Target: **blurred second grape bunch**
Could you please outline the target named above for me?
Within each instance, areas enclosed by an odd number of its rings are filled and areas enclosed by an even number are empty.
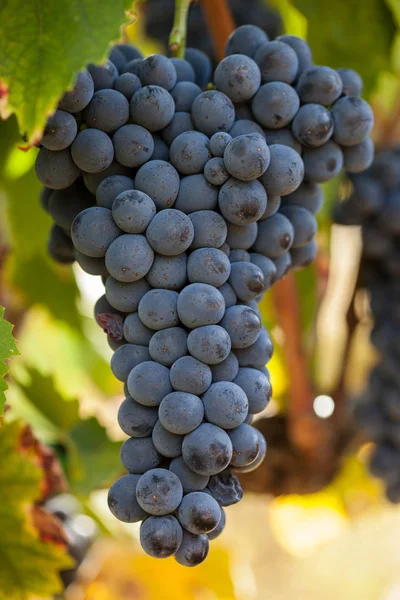
[[[118,422],[128,437],[121,449],[121,462],[128,472],[113,484],[109,493],[109,508],[118,519],[131,523],[141,521],[140,538],[143,549],[154,558],[173,556],[181,565],[196,566],[208,555],[209,542],[221,533],[225,524],[224,508],[239,501],[243,494],[236,474],[252,471],[265,459],[266,441],[252,424],[253,416],[265,410],[272,393],[267,365],[274,351],[268,331],[262,325],[258,304],[264,293],[291,269],[308,265],[316,255],[316,213],[323,203],[320,185],[338,174],[343,166],[352,173],[368,168],[373,158],[373,145],[369,135],[374,120],[370,106],[361,98],[362,80],[353,70],[313,66],[310,48],[304,40],[285,34],[270,42],[264,31],[253,25],[243,25],[231,34],[226,44],[225,57],[212,73],[211,60],[200,50],[188,48],[184,59],[154,55],[144,58],[132,45],[115,45],[105,66],[91,65],[77,77],[75,88],[65,94],[46,128],[36,164],[37,175],[44,186],[41,203],[55,221],[49,240],[50,255],[64,264],[76,260],[85,272],[103,277],[105,293],[96,304],[95,313],[114,352],[110,365],[115,376],[125,384],[125,399],[119,409]]]

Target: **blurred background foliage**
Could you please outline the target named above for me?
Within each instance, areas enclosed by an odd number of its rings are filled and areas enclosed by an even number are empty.
[[[39,185],[33,169],[37,149],[26,149],[26,140],[34,140],[64,88],[73,80],[75,72],[89,61],[102,61],[123,23],[131,20],[123,35],[146,54],[163,51],[173,16],[173,0],[149,0],[140,3],[108,2],[40,0],[46,33],[39,38],[33,0],[20,11],[16,0],[0,5],[0,79],[6,86],[18,78],[6,108],[0,94],[1,113],[9,118],[0,122],[0,305],[6,307],[5,318],[12,323],[20,355],[9,362],[7,407],[0,435],[0,485],[3,500],[0,510],[0,598],[20,600],[51,596],[62,589],[56,573],[68,567],[67,541],[53,523],[32,519],[32,511],[56,492],[71,491],[100,534],[65,595],[66,599],[227,600],[283,599],[332,600],[340,594],[353,600],[397,600],[400,596],[398,527],[400,512],[384,503],[380,485],[367,474],[365,466],[369,445],[354,442],[347,416],[352,397],[363,389],[369,369],[377,358],[368,341],[371,324],[367,300],[362,295],[354,296],[360,251],[359,230],[331,225],[331,208],[344,191],[340,178],[325,186],[325,205],[319,216],[319,257],[314,265],[296,274],[301,344],[309,380],[315,393],[314,409],[331,433],[328,463],[304,464],[281,433],[289,398],[295,394],[285,351],[288,332],[282,328],[279,306],[268,293],[262,305],[262,316],[274,339],[275,353],[270,365],[274,397],[263,419],[270,447],[264,467],[245,485],[250,491],[240,506],[231,507],[226,532],[211,551],[208,561],[195,570],[185,570],[170,559],[156,563],[138,548],[138,527],[121,525],[107,512],[106,488],[120,472],[119,453],[121,434],[116,425],[116,412],[122,397],[122,388],[109,369],[110,350],[104,335],[93,320],[93,304],[102,293],[101,279],[88,276],[77,267],[62,267],[49,260],[45,246],[51,219],[39,205]],[[309,39],[316,63],[357,69],[365,80],[365,98],[373,104],[376,117],[374,137],[380,147],[400,139],[400,0],[271,0],[265,4],[265,27],[274,36],[286,31]],[[189,21],[189,44],[213,47],[201,31],[200,6],[194,6]],[[232,2],[234,17],[242,13],[241,22],[253,22],[248,0]],[[23,46],[27,54],[16,76],[12,67]],[[349,327],[349,310],[355,311],[356,323]],[[86,25],[95,36],[83,34]],[[321,458],[328,451],[321,444]]]

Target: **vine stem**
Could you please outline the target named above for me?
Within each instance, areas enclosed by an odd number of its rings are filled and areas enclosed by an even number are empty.
[[[184,58],[185,52],[187,29],[187,17],[189,8],[193,0],[175,0],[175,13],[173,27],[169,39],[169,47],[174,57],[180,58]]]
[[[235,30],[235,24],[226,0],[201,0],[201,6],[207,26],[211,36],[215,51],[216,57],[220,62],[224,57],[224,51],[226,42],[228,37]]]

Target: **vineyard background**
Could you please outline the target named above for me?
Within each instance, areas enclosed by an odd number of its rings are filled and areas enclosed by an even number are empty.
[[[0,435],[0,487],[3,501],[0,510],[0,597],[13,600],[49,597],[61,590],[57,572],[72,565],[66,551],[66,533],[42,506],[54,492],[72,493],[83,506],[77,532],[90,537],[96,529],[96,539],[65,596],[67,600],[177,599],[192,600],[319,599],[392,600],[400,598],[399,509],[386,503],[380,483],[367,473],[366,464],[370,448],[353,429],[349,414],[352,399],[361,392],[377,355],[367,339],[372,326],[366,293],[355,290],[361,246],[359,229],[331,226],[334,204],[347,193],[346,181],[340,177],[325,186],[325,206],[319,214],[319,255],[315,264],[292,277],[274,295],[268,294],[262,304],[262,319],[271,332],[276,350],[270,366],[274,397],[262,419],[270,449],[263,467],[243,482],[246,494],[241,505],[230,508],[227,529],[211,550],[208,562],[194,570],[185,570],[170,559],[156,563],[140,551],[137,526],[119,524],[108,512],[106,501],[107,487],[120,473],[119,450],[122,437],[116,425],[116,413],[122,398],[122,386],[113,377],[108,364],[111,351],[92,317],[94,303],[103,292],[101,283],[78,268],[56,266],[46,255],[46,240],[51,221],[38,202],[40,188],[33,167],[38,149],[28,147],[38,136],[50,111],[76,71],[90,61],[101,62],[125,21],[124,35],[146,54],[165,50],[161,42],[145,32],[146,11],[162,11],[160,2],[147,2],[67,1],[56,7],[51,0],[41,0],[41,35],[34,1],[28,1],[21,12],[15,0],[0,7],[0,82],[13,84],[13,94],[0,93],[0,106],[7,119],[0,122],[0,305],[5,307],[5,317],[13,326],[19,354],[9,361],[7,403]],[[268,10],[277,35],[283,30],[308,39],[317,63],[356,68],[365,80],[364,97],[373,105],[376,119],[374,138],[380,148],[400,140],[400,0],[339,0],[329,5],[321,0],[272,0]],[[285,444],[289,426],[302,427],[311,449],[306,462],[301,456],[296,438]],[[296,400],[305,388],[309,391],[316,415],[311,424],[298,413]],[[16,353],[8,327],[0,319],[0,359]],[[18,71],[15,62],[25,47]]]

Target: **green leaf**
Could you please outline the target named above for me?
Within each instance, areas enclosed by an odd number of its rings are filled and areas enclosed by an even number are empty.
[[[21,431],[20,423],[14,422],[5,424],[0,430],[0,486],[2,498],[0,505],[0,528],[1,532],[0,555],[0,600],[28,600],[33,594],[44,595],[52,595],[62,589],[58,574],[59,570],[72,566],[73,562],[64,549],[52,543],[41,541],[30,524],[24,506],[31,503],[40,496],[41,490],[42,471],[32,461],[30,457],[19,452],[19,443]]]
[[[59,430],[65,432],[69,431],[79,420],[79,403],[77,399],[65,399],[57,390],[51,377],[46,377],[36,370],[31,369],[27,371],[30,381],[27,385],[19,383],[19,386],[25,395],[40,413],[54,426]]]
[[[105,430],[99,423],[94,416],[78,423],[72,430],[70,436],[72,441],[76,448],[77,456],[80,462],[74,464],[71,460],[69,475],[72,475],[70,482],[72,488],[76,493],[87,494],[111,481],[121,471],[120,458],[120,443],[112,441],[109,439]]]
[[[396,29],[391,12],[383,0],[363,0],[361,7],[359,0],[336,0],[332,2],[315,2],[315,0],[293,0],[294,5],[304,14],[308,21],[308,40],[311,46],[315,63],[330,66],[334,68],[345,67],[353,68],[359,72],[364,79],[366,96],[372,91],[380,72],[390,70],[390,63],[391,51]],[[396,4],[398,0],[392,1]]]
[[[66,88],[72,86],[77,72],[90,62],[100,63],[105,59],[110,42],[119,39],[121,34],[120,29],[126,18],[124,12],[132,4],[131,0],[34,0],[26,0],[22,6],[20,0],[9,0],[0,4],[0,22],[4,24],[0,38],[0,78],[8,89],[4,111],[5,115],[15,113],[19,122],[20,131],[26,135],[29,143],[39,139],[48,116],[55,108],[60,97]]]
[[[5,383],[4,378],[8,372],[8,368],[4,361],[8,359],[12,356],[18,355],[19,353],[15,343],[15,340],[12,334],[13,325],[8,322],[4,319],[4,308],[0,306],[0,416],[2,415],[6,399],[4,393],[8,388],[7,384]]]

